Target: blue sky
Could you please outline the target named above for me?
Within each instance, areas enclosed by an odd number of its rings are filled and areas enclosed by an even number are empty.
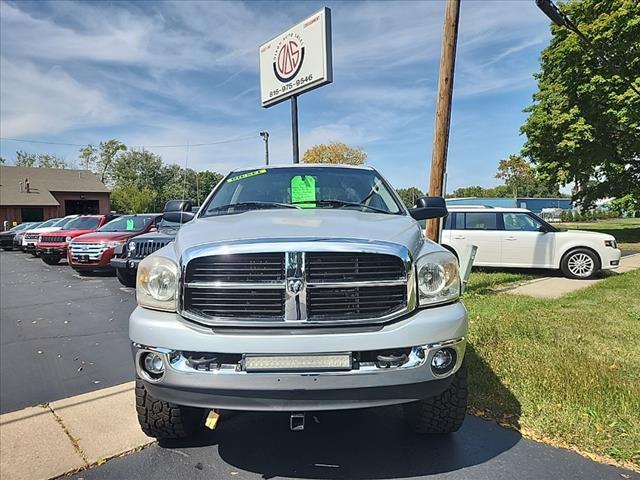
[[[417,186],[426,191],[428,182],[444,3],[439,1],[339,2],[132,2],[20,2],[0,2],[0,132],[2,137],[82,144],[117,138],[128,145],[145,145],[168,162],[186,164],[187,148],[158,148],[152,146],[238,140],[189,150],[188,167],[226,172],[234,168],[261,164],[264,147],[258,131],[269,130],[272,163],[291,163],[290,110],[288,102],[263,110],[259,96],[258,46],[325,5],[333,10],[334,83],[299,97],[301,152],[318,143],[341,141],[362,147],[368,154],[370,164],[380,169],[396,187]],[[518,130],[526,117],[521,110],[531,103],[540,52],[550,40],[549,23],[532,1],[462,0],[448,164],[448,191],[463,185],[497,185],[494,175],[499,160],[519,151],[524,140]],[[0,155],[12,161],[16,150],[56,153],[75,163],[79,147],[30,144],[4,140],[0,143]]]

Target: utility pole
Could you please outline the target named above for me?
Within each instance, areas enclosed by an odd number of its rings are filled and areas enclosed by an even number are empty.
[[[263,131],[259,133],[262,138],[263,138],[265,146],[265,164],[269,166],[269,150],[268,146],[269,138],[269,134],[267,131]]]
[[[452,100],[455,60],[459,20],[460,0],[447,0],[445,8],[444,23],[439,72],[438,90],[434,134],[429,191],[429,196],[443,196],[445,192],[443,188],[445,178]],[[440,219],[432,219],[427,222],[427,237],[437,243],[440,239]]]
[[[298,125],[298,116],[297,95],[293,95],[291,98],[291,106],[292,128],[292,133],[293,155],[293,163],[298,165],[299,161],[299,148]]]

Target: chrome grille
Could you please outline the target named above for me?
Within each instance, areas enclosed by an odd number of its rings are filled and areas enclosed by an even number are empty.
[[[39,233],[26,233],[24,237],[25,240],[37,240],[38,238],[41,234]]]
[[[196,258],[188,264],[186,276],[187,282],[232,282],[241,283],[280,282],[284,280],[284,253],[266,253],[264,254],[246,254],[224,255]]]
[[[365,318],[380,315],[386,315],[406,306],[406,286],[399,285],[397,286],[373,287],[323,288],[309,288],[307,292],[307,301],[308,319],[313,320],[324,320],[336,318],[346,318],[350,319]]]
[[[43,243],[64,243],[66,238],[65,236],[42,236],[41,241]]]
[[[373,252],[333,252],[324,247],[314,251],[297,251],[254,253],[237,253],[195,256],[183,265],[180,311],[185,317],[208,325],[261,326],[290,326],[294,323],[299,326],[360,323],[383,323],[404,313],[416,305],[413,284],[412,264],[407,251],[397,247],[399,254],[377,253],[371,245],[367,246]],[[219,250],[234,250],[233,246]],[[384,252],[392,249],[379,247]]]
[[[186,292],[185,301],[189,306],[189,310],[197,314],[209,317],[220,317],[241,318],[245,317],[268,319],[274,320],[284,315],[284,289],[258,289],[242,288],[221,290],[213,288],[204,288],[202,289],[190,289]]]
[[[381,254],[341,253],[322,253],[311,252],[306,254],[306,270],[309,282],[363,281],[395,280],[405,276],[404,263],[400,258],[389,255]]]
[[[104,244],[98,243],[92,243],[72,242],[70,246],[71,257],[74,259],[80,258],[80,256],[88,256],[88,259],[92,261],[99,261],[102,254],[107,248]]]
[[[129,258],[144,258],[154,252],[167,245],[172,240],[147,240],[145,241],[136,241],[135,243],[136,247],[134,251],[129,250]]]

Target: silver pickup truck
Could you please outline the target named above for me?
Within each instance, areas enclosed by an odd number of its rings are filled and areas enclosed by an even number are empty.
[[[236,170],[216,185],[195,218],[178,232],[175,241],[141,261],[137,275],[137,309],[131,314],[129,328],[137,374],[136,397],[138,417],[144,433],[159,439],[182,438],[197,432],[212,409],[291,412],[291,429],[304,428],[304,412],[403,404],[408,427],[423,433],[449,433],[461,428],[467,404],[467,376],[464,358],[468,315],[459,298],[461,285],[456,257],[439,245],[425,239],[416,220],[446,216],[447,211],[442,197],[419,198],[416,208],[407,210],[387,181],[374,168],[362,167],[300,165]]]

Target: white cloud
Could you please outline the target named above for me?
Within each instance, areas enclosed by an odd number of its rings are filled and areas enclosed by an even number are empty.
[[[100,125],[115,121],[117,117],[116,111],[105,96],[98,91],[87,88],[76,81],[60,67],[54,67],[44,71],[27,62],[13,62],[3,57],[0,61],[0,85],[0,129],[4,137],[17,137],[34,133],[59,133],[71,128],[82,126]]]

